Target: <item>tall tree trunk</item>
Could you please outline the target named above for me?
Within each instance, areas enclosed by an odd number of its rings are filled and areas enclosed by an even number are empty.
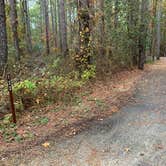
[[[105,37],[108,42],[110,52],[110,56],[112,51],[111,45],[113,44],[112,41],[112,37],[111,33],[114,25],[113,26],[111,19],[112,21],[113,6],[111,2],[109,1],[111,0],[105,0],[105,6],[106,6],[108,7],[104,9],[105,15],[106,24],[105,28],[106,26],[105,30],[106,28],[106,32],[107,36],[106,34]]]
[[[30,55],[32,52],[32,47],[31,32],[31,28],[30,23],[29,12],[28,7],[27,0],[22,0],[23,2],[22,1],[23,6],[24,14],[23,12],[24,16],[25,25],[26,35],[26,41],[27,49]]]
[[[61,51],[62,45],[62,38],[61,40],[62,36],[61,31],[62,33],[61,29],[61,25],[60,12],[60,0],[57,0],[58,12],[58,38],[59,36],[58,45],[58,46]]]
[[[11,25],[12,31],[13,33],[13,37],[14,45],[16,53],[16,58],[15,56],[16,61],[20,61],[20,52],[19,41],[17,28],[18,26],[18,20],[17,15],[16,4],[17,6],[16,2],[17,4],[16,0],[9,0],[10,4],[10,9]]]
[[[152,12],[151,16],[152,14],[151,18],[152,16],[151,27],[151,33],[152,37],[151,37],[150,52],[151,57],[152,56],[154,62],[155,58],[155,51],[156,45],[155,47],[156,43],[156,29],[155,24],[156,16],[157,2],[159,0],[152,0]]]
[[[57,2],[55,1],[50,0],[50,5],[51,17],[52,29],[52,33],[53,37],[54,47],[57,48],[57,39],[56,35],[57,37],[56,30],[56,24],[55,26],[56,22],[55,20],[56,14],[56,10],[55,9],[56,5],[53,3]]]
[[[72,48],[72,46],[73,42],[72,44],[73,34],[73,29],[72,22],[73,8],[71,4],[68,9],[68,16],[69,14],[68,18],[69,17],[68,21],[69,31],[68,29],[69,35],[69,43]]]
[[[104,0],[98,0],[98,6],[100,15],[99,24],[99,42],[102,46],[104,44],[105,32],[105,27],[104,18],[105,20],[104,15]]]
[[[119,0],[115,0],[115,9],[114,22],[114,27],[117,28],[118,26],[118,16],[119,4]]]
[[[41,1],[43,0],[39,1],[40,7],[40,24],[39,22],[40,26],[40,38],[41,42],[40,40],[41,44],[43,40],[43,23],[44,25],[43,20],[44,20],[43,15],[44,11],[43,6],[43,1]]]
[[[48,7],[48,1],[47,0],[43,0],[44,13],[45,27],[45,31],[46,45],[46,54],[49,55],[50,51],[50,47],[49,42],[50,38],[49,33],[49,22]]]
[[[139,2],[137,0],[133,1],[135,0],[128,0],[128,16],[127,20],[128,30],[129,46],[129,52],[132,62],[131,62],[133,66],[137,65],[138,61],[137,63],[138,52],[137,54],[138,50],[137,48],[138,44],[138,39],[137,35],[138,29],[137,30],[138,25],[138,21],[139,7]]]
[[[98,12],[99,16],[98,25],[98,42],[99,54],[101,57],[102,58],[105,53],[104,52],[105,36],[105,24],[104,9],[104,0],[98,0],[97,3]]]
[[[5,5],[4,0],[1,0],[0,3],[0,77],[3,73],[3,72],[5,65],[7,62],[8,53],[7,40],[6,25],[6,20],[5,9]]]
[[[56,41],[57,45],[56,43],[56,47],[58,47],[58,12],[57,14],[58,10],[57,11],[58,7],[57,0],[55,0],[55,3],[53,5],[54,15],[55,13],[54,17],[55,27]]]
[[[22,14],[20,14],[22,26],[22,31],[25,42],[26,40],[26,25],[25,21],[26,23],[25,19],[24,6],[24,0],[20,0],[20,13]]]
[[[59,26],[60,40],[60,44],[61,52],[65,55],[67,55],[68,50],[67,39],[67,23],[66,19],[65,4],[65,0],[60,0],[59,3]]]
[[[89,12],[90,6],[90,1],[88,0],[78,0],[78,10],[79,28],[79,44],[79,54],[77,58],[76,59],[77,68],[81,71],[82,70],[87,69],[90,63],[90,58],[91,60],[90,53],[90,38],[91,34],[90,29],[90,16]]]
[[[158,3],[157,18],[157,60],[161,59],[160,58],[160,52],[161,38],[161,6],[162,0],[159,0]]]
[[[142,0],[141,5],[141,14],[140,27],[139,42],[139,51],[138,68],[142,70],[144,69],[144,65],[146,57],[146,46],[147,30],[147,20],[148,4],[148,0]]]

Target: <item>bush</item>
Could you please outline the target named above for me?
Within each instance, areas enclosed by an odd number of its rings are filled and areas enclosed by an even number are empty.
[[[70,75],[65,77],[59,76],[52,76],[51,78],[40,81],[38,87],[38,96],[40,96],[40,104],[50,102],[59,102],[57,101],[67,102],[67,103],[71,101],[74,94],[83,84],[83,81],[75,80],[70,78]]]
[[[40,79],[32,80],[25,80],[18,83],[14,84],[13,89],[16,101],[15,103],[17,107],[17,109],[26,109],[31,108],[29,107],[39,104],[37,105],[43,106],[47,105],[51,103],[60,102],[58,101],[63,102],[68,104],[72,101],[75,94],[86,82],[87,81],[92,78],[95,78],[96,72],[96,67],[94,66],[90,66],[89,69],[84,71],[81,76],[82,80],[78,78],[79,76],[78,72],[72,72],[64,76],[48,75],[47,76]]]
[[[92,65],[89,67],[90,68],[84,71],[83,72],[81,76],[81,77],[83,81],[87,81],[92,78],[95,78],[96,74],[96,66]]]
[[[37,88],[35,83],[29,80],[24,80],[24,81],[14,84],[13,89],[13,90],[15,97],[17,105],[19,103],[21,105],[23,105],[24,109],[26,109],[34,104],[34,98],[36,95]]]

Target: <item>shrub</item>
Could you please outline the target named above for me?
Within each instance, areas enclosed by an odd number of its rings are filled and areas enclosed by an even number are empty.
[[[75,80],[70,78],[70,76],[68,77],[69,76],[64,77],[60,76],[52,76],[51,78],[43,80],[39,83],[38,90],[38,96],[42,96],[40,98],[40,102],[41,104],[45,102],[45,103],[50,102],[55,102],[60,101],[65,102],[69,102],[71,101],[74,94],[83,84],[83,81]]]
[[[34,97],[36,94],[36,92],[37,88],[35,83],[29,80],[24,80],[24,81],[14,84],[13,89],[13,91],[15,95],[16,102],[22,104],[24,108],[25,109],[26,109],[34,104]]]
[[[81,76],[81,78],[84,80],[82,81],[87,81],[92,78],[95,78],[96,74],[96,66],[92,65],[89,67],[90,68],[84,71],[83,72]]]
[[[90,66],[90,69],[84,71],[81,77],[83,79],[78,79],[78,74],[77,72],[73,72],[68,74],[64,76],[50,76],[35,80],[25,80],[18,83],[14,84],[13,89],[16,101],[15,102],[18,109],[27,109],[37,104],[41,107],[42,105],[44,106],[50,104],[48,103],[52,103],[59,102],[60,101],[68,104],[73,101],[73,98],[76,93],[86,82],[88,80],[91,78],[94,78],[96,74],[96,70],[95,66]]]

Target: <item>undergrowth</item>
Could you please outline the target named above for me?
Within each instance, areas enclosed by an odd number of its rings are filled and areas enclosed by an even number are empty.
[[[82,88],[90,81],[94,80],[100,69],[95,65],[89,65],[87,70],[84,70],[80,75],[79,71],[75,70],[74,65],[69,57],[67,61],[59,57],[56,57],[51,55],[51,56],[41,58],[45,60],[43,60],[39,57],[35,58],[35,62],[23,59],[22,65],[14,65],[8,70],[12,71],[11,74],[13,77],[13,91],[16,110],[18,114],[23,113],[26,111],[40,110],[45,107],[51,105],[61,103],[61,105],[66,105],[75,106],[72,113],[73,114],[77,113],[77,109],[82,111],[84,115],[90,111],[91,107],[83,104],[81,100],[89,95],[87,91],[82,91]],[[7,114],[0,122],[0,133],[5,141],[8,142],[16,141],[20,142],[25,139],[29,139],[33,138],[33,134],[28,132],[20,133],[18,130],[17,126],[11,123],[11,115]],[[3,95],[0,99],[0,105],[8,105],[9,106],[7,87],[4,80],[2,80],[3,85],[1,89]],[[97,108],[100,112],[104,111],[108,109],[107,105],[100,99],[92,99]],[[37,126],[45,125],[49,122],[49,118],[37,116],[32,123]],[[99,67],[103,69],[102,76],[110,71],[107,69],[109,68],[108,64],[104,64]],[[52,111],[55,112],[60,112],[59,108]],[[107,71],[103,70],[106,66]],[[33,69],[33,74],[31,74]],[[36,116],[38,113],[36,111]],[[70,69],[69,71],[68,66]]]

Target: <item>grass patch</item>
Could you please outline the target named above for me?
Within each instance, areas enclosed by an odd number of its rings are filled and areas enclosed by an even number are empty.
[[[49,118],[45,117],[36,117],[34,124],[37,125],[44,125],[48,124],[49,120]]]

